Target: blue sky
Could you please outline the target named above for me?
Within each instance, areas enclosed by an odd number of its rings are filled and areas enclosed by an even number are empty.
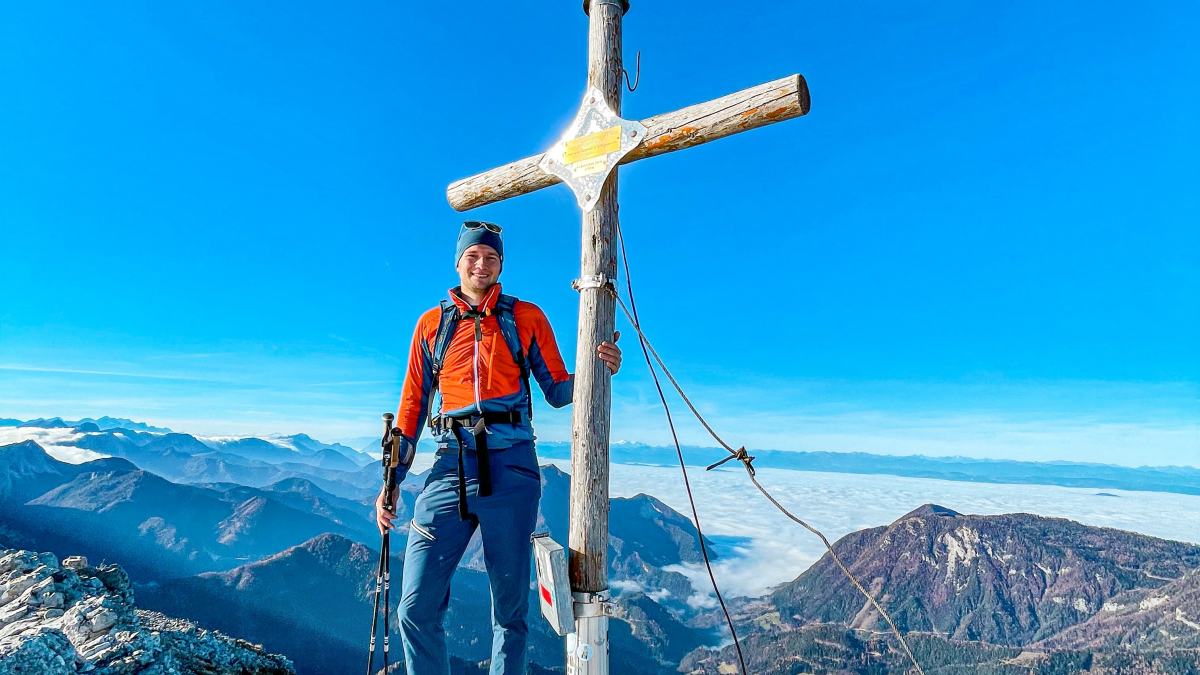
[[[1200,220],[1196,73],[1200,64],[1191,29],[1200,13],[1194,3],[834,3],[701,3],[688,9],[636,0],[625,22],[625,60],[642,50],[640,87],[625,96],[625,117],[644,118],[799,71],[810,83],[810,116],[622,168],[621,211],[644,325],[655,345],[727,435],[748,446],[1200,466]],[[34,3],[6,8],[0,29],[0,231],[0,417],[120,415],[200,433],[308,432],[329,440],[373,435],[379,413],[393,407],[414,318],[453,285],[452,247],[459,216],[445,202],[444,187],[453,180],[548,148],[574,114],[586,73],[586,21],[577,1],[528,5],[359,2],[336,8],[312,3]],[[505,289],[544,307],[573,363],[580,214],[562,186],[469,213],[506,226]],[[628,368],[615,381],[613,438],[667,441],[647,375],[627,339]],[[542,408],[538,420],[542,438],[566,439],[569,416]],[[685,440],[703,444],[702,432],[686,425]]]

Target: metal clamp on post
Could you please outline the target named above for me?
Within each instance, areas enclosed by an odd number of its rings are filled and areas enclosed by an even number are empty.
[[[576,631],[567,636],[566,643],[568,675],[609,675],[609,654],[608,625],[609,619],[614,613],[615,607],[604,597],[599,594],[586,592],[572,592],[573,608],[576,624]]]
[[[575,618],[612,617],[615,612],[615,607],[604,595],[582,592],[572,592],[573,606]]]
[[[610,5],[616,7],[620,7],[623,16],[629,10],[630,6],[629,0],[584,0],[583,5],[583,9],[586,15],[590,16],[589,6],[593,1],[598,5]]]
[[[615,285],[612,279],[603,274],[596,275],[586,275],[572,281],[571,287],[578,292],[588,289],[595,289],[604,288],[615,294]]]

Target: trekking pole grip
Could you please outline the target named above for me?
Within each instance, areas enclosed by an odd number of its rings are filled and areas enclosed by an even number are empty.
[[[384,426],[381,444],[384,456],[384,464],[386,467],[389,463],[389,457],[392,444],[392,426],[394,419],[394,415],[389,412],[383,414],[382,418]]]
[[[390,504],[395,485],[394,481],[393,468],[394,453],[396,452],[395,443],[399,429],[392,426],[395,418],[393,414],[389,412],[382,415],[384,429],[381,442],[385,508],[391,510]]]

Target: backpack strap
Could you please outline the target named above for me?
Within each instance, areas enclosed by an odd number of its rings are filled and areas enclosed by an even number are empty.
[[[441,313],[432,351],[432,380],[430,392],[429,420],[431,424],[436,417],[432,403],[433,394],[440,389],[440,375],[450,341],[454,333],[461,316],[457,306],[451,300],[442,300],[440,304]]]
[[[513,296],[502,294],[498,297],[492,312],[497,319],[501,334],[514,360],[519,367],[523,384],[529,400],[528,415],[532,421],[532,391],[530,387],[530,365],[521,343],[514,311],[518,299]],[[431,396],[439,388],[440,376],[449,344],[462,317],[462,313],[454,302],[448,299],[440,301],[441,314],[432,352],[432,373]],[[436,416],[431,405],[429,409],[429,420],[431,424]]]
[[[519,332],[515,319],[515,308],[518,298],[509,295],[501,294],[497,300],[493,312],[497,319],[501,333],[512,355],[520,370],[522,381],[529,401],[528,414],[531,421],[533,413],[532,401],[533,395],[530,385],[530,367],[527,356],[521,344]]]

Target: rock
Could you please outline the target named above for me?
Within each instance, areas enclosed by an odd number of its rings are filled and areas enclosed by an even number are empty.
[[[0,595],[0,604],[6,604],[16,599],[41,580],[37,575],[36,570],[28,574],[21,574],[6,583]]]
[[[27,615],[0,628],[0,639],[10,636],[19,635],[35,628],[42,624],[41,618],[34,614],[27,614]]]
[[[0,675],[15,675],[29,673],[63,673],[76,671],[77,656],[74,647],[61,632],[50,628],[39,627],[26,634],[19,639],[9,638],[0,639]]]
[[[101,660],[100,655],[105,652],[111,650],[116,644],[114,638],[107,635],[101,639],[90,642],[80,651],[80,656],[89,661],[97,661]]]
[[[6,574],[13,571],[23,573],[32,570],[37,567],[40,563],[35,553],[27,551],[13,550],[9,550],[0,560],[0,574]]]
[[[54,593],[55,582],[51,573],[47,573],[45,577],[37,581],[21,594],[22,595],[16,600],[30,606],[39,606],[43,605],[44,599]]]
[[[97,600],[93,598],[85,598],[78,603],[66,609],[59,626],[69,640],[76,645],[82,645],[88,643],[90,632],[86,615]]]
[[[102,608],[98,612],[89,619],[89,627],[92,632],[99,632],[106,631],[114,625],[117,621],[117,614],[107,608]]]
[[[54,555],[10,550],[0,552],[0,615],[0,675],[39,673],[95,672],[103,675],[243,672],[293,674],[295,669],[287,658],[265,653],[261,647],[202,629],[189,622],[137,610],[128,576],[120,567],[111,564],[92,569],[80,555],[67,558],[60,567]]]
[[[104,587],[114,594],[125,594],[129,592],[130,586],[130,582],[129,578],[123,569],[115,565],[106,565],[96,569],[96,578],[100,580]]]
[[[29,610],[28,606],[22,603],[11,603],[11,605],[0,610],[0,627],[9,624],[25,616]]]

